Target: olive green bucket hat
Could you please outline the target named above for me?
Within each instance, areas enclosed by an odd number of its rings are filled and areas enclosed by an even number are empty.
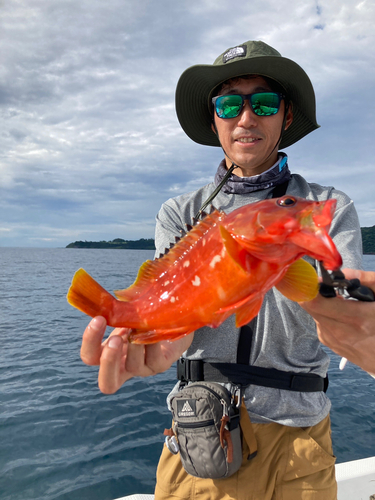
[[[192,140],[203,145],[220,146],[219,142],[211,127],[212,121],[212,108],[211,99],[215,88],[226,80],[248,74],[252,74],[270,78],[279,83],[285,90],[287,96],[293,105],[293,121],[289,128],[283,133],[280,148],[284,148],[293,144],[306,135],[319,127],[316,121],[316,109],[314,89],[309,78],[303,69],[292,60],[282,57],[280,53],[262,41],[248,41],[240,45],[229,49],[219,56],[212,65],[196,65],[189,68],[181,75],[176,88],[176,110],[179,121],[183,129]]]

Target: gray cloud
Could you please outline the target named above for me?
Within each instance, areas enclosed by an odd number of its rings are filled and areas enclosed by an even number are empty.
[[[63,246],[76,239],[100,240],[121,237],[131,239],[153,236],[154,217],[164,199],[193,189],[210,181],[222,156],[220,150],[191,143],[180,128],[174,110],[174,90],[180,74],[190,65],[211,62],[227,48],[249,39],[262,39],[302,65],[310,76],[316,90],[320,129],[287,150],[291,168],[313,182],[332,185],[350,194],[356,203],[362,225],[374,225],[372,144],[374,104],[372,95],[375,79],[373,20],[375,9],[372,2],[352,0],[297,1],[256,0],[229,10],[227,0],[158,1],[144,0],[21,0],[17,2],[5,0],[0,4],[0,113],[2,124],[0,131],[0,246]]]

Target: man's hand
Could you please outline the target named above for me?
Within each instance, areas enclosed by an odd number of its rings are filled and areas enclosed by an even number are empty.
[[[163,341],[151,345],[134,344],[127,342],[131,329],[121,328],[116,328],[103,343],[103,339],[107,325],[105,319],[99,316],[90,321],[83,335],[81,350],[81,360],[88,365],[99,365],[98,385],[101,391],[106,394],[113,394],[129,379],[136,376],[145,377],[166,371],[182,354],[191,344],[194,337],[193,333],[173,342]]]
[[[341,356],[346,358],[369,373],[375,374],[375,302],[364,302],[353,300],[347,300],[340,297],[328,299],[318,295],[314,300],[300,304],[315,320],[320,341]],[[375,272],[346,269],[342,271],[347,279],[358,278],[362,284],[375,291]]]

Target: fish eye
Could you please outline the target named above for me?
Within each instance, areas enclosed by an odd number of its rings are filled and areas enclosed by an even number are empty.
[[[286,196],[281,198],[277,201],[277,203],[278,205],[284,207],[290,207],[296,204],[297,201],[296,198],[295,198],[291,196]]]

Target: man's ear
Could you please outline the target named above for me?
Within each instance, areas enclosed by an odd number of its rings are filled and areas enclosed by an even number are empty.
[[[292,123],[293,121],[293,106],[292,102],[290,102],[288,108],[285,124],[284,130],[287,130]]]

